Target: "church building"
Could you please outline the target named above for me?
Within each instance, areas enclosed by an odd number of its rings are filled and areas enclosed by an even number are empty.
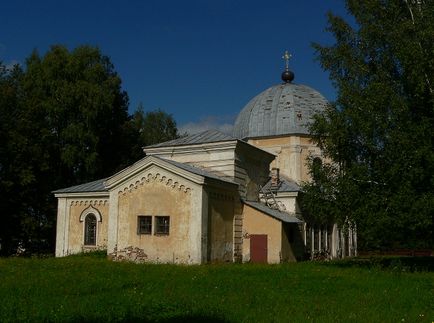
[[[320,93],[305,85],[293,83],[294,75],[288,68],[289,55],[285,52],[286,68],[282,75],[282,83],[273,86],[254,97],[241,111],[237,117],[232,135],[212,130],[145,147],[142,159],[110,177],[53,192],[58,200],[56,253],[58,257],[90,250],[104,249],[111,259],[141,262],[197,264],[211,262],[253,262],[276,263],[309,259],[320,257],[333,258],[355,255],[357,250],[356,232],[350,229],[343,230],[333,223],[318,225],[303,213],[300,207],[301,183],[310,180],[307,164],[308,157],[323,162],[321,150],[312,142],[308,132],[308,124],[315,113],[321,113],[328,103]]]

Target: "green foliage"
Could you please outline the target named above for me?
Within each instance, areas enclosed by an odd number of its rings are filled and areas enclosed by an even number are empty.
[[[321,116],[317,116],[311,128],[312,134],[332,165],[325,163],[319,171],[318,180],[305,185],[304,207],[321,218],[331,217],[342,223],[348,220],[357,224],[359,236],[359,247],[366,249],[409,247],[433,247],[434,183],[434,68],[434,2],[366,0],[362,1],[347,0],[347,10],[356,19],[352,25],[339,17],[329,13],[328,31],[334,35],[335,43],[330,46],[314,45],[323,68],[330,72],[330,76],[337,90],[337,101]]]
[[[355,262],[303,263],[279,265],[241,265],[237,264],[193,266],[159,265],[141,265],[111,262],[97,256],[82,255],[55,259],[0,259],[0,301],[2,308],[0,315],[0,322],[42,321],[73,322],[98,322],[102,321],[133,322],[137,321],[256,322],[304,322],[308,321],[329,322],[430,322],[434,314],[432,306],[433,272],[410,273],[402,270],[396,271],[399,265],[396,261],[387,271],[374,266],[358,266]]]
[[[109,58],[103,55],[97,47],[81,46],[71,51],[63,46],[54,46],[42,57],[35,50],[27,59],[24,68],[18,66],[8,71],[0,61],[0,137],[2,144],[0,148],[0,200],[2,224],[0,228],[0,254],[10,254],[15,252],[19,246],[31,253],[53,250],[55,231],[56,200],[50,191],[109,176],[143,156],[140,145],[154,140],[165,139],[176,133],[176,125],[172,118],[160,111],[144,115],[144,123],[137,123],[137,113],[132,117],[128,115],[128,97],[121,87],[121,80]],[[162,129],[159,122],[167,127]],[[158,137],[158,131],[164,132]]]
[[[171,115],[159,109],[145,112],[142,104],[140,103],[138,107],[132,116],[130,124],[133,135],[132,141],[136,144],[135,145],[133,150],[138,158],[143,157],[143,152],[142,148],[146,146],[179,138],[176,122]]]

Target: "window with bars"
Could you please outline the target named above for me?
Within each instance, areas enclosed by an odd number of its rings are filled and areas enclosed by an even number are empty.
[[[138,216],[137,234],[152,234],[152,216]]]
[[[84,241],[84,245],[95,246],[96,244],[96,236],[97,220],[95,215],[93,214],[88,214],[85,219],[85,230]]]
[[[169,234],[170,224],[170,217],[168,216],[157,216],[155,217],[156,221],[155,234],[158,235],[167,235]]]

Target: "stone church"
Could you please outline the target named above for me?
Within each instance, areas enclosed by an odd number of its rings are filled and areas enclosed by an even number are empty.
[[[307,126],[315,113],[321,113],[328,103],[320,93],[305,85],[293,83],[294,75],[288,68],[288,54],[285,52],[286,68],[282,75],[282,82],[267,89],[253,98],[238,114],[232,135],[212,130],[145,147],[143,159],[108,178],[55,191],[58,200],[56,253],[58,257],[90,250],[105,249],[111,259],[145,262],[196,264],[211,262],[255,262],[276,263],[324,257],[331,258],[355,255],[357,248],[356,232],[351,230],[341,230],[336,224],[320,225],[308,220],[300,209],[301,183],[310,179],[306,162],[308,158],[323,159],[320,149],[311,142]]]

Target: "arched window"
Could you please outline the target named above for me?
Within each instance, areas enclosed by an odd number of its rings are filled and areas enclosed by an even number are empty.
[[[97,221],[96,216],[91,213],[86,216],[85,220],[84,237],[84,245],[96,245]]]

